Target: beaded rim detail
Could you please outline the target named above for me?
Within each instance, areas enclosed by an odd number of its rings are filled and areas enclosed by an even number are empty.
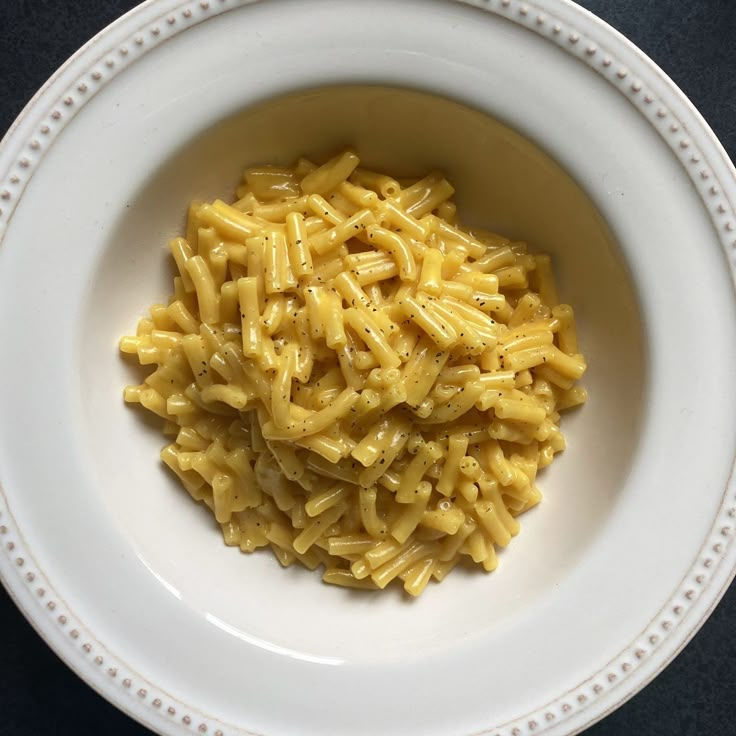
[[[617,61],[614,53],[600,42],[551,11],[547,4],[567,7],[567,0],[448,0],[484,10],[511,21],[557,45],[600,74],[633,104],[667,143],[691,179],[714,224],[732,270],[736,277],[736,213],[714,168],[685,132],[686,127],[650,86]],[[153,48],[184,30],[219,14],[251,4],[256,0],[189,0],[133,30],[123,42],[104,49],[107,27],[94,42],[102,50],[97,59],[47,110],[37,127],[22,141],[16,142],[16,129],[31,111],[49,102],[40,94],[29,103],[0,143],[0,151],[16,143],[18,150],[8,169],[0,173],[0,245],[14,211],[32,175],[61,131],[79,109],[117,74]],[[704,592],[732,545],[736,512],[736,484],[732,473],[711,530],[693,566],[658,614],[630,645],[598,672],[556,700],[516,720],[482,732],[488,736],[528,736],[545,733],[591,705],[597,698],[618,686],[639,667],[669,638]],[[13,519],[5,494],[0,484],[0,544],[23,582],[61,630],[65,631],[81,657],[107,674],[107,679],[151,707],[153,715],[164,716],[196,733],[218,736],[255,736],[251,732],[219,722],[176,700],[127,667],[88,631],[58,596],[37,565]],[[137,711],[128,708],[122,695],[114,703],[152,729],[157,727]],[[139,7],[112,26],[133,26]],[[586,12],[596,31],[604,30],[601,21]],[[698,624],[683,637],[680,647],[697,631]],[[51,79],[78,59],[79,51]],[[592,714],[586,728],[605,714]],[[713,602],[726,590],[709,592]],[[670,83],[659,71],[657,81]],[[638,689],[621,696],[621,702]]]

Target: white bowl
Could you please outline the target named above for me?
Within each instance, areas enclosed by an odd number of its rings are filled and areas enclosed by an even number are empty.
[[[116,22],[69,61],[25,110],[0,147],[0,343],[7,346],[0,384],[1,578],[21,608],[59,655],[107,698],[158,733],[289,734],[572,734],[593,722],[644,686],[691,637],[734,575],[734,394],[726,392],[736,355],[734,170],[710,130],[670,81],[645,57],[608,27],[564,0],[457,2],[206,1],[156,0]],[[555,254],[563,294],[579,314],[582,345],[589,359],[590,404],[564,423],[570,448],[542,479],[545,502],[522,519],[523,529],[492,576],[455,574],[410,605],[398,595],[362,596],[322,586],[311,572],[281,569],[268,555],[242,556],[223,546],[209,517],[183,494],[156,462],[162,438],[121,402],[120,390],[136,372],[118,357],[115,344],[145,307],[167,294],[166,239],[181,228],[186,201],[229,194],[243,165],[323,152],[350,141],[369,163],[409,173],[438,165],[455,181],[464,219],[508,232]]]

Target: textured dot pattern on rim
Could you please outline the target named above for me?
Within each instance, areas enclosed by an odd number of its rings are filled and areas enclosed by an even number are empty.
[[[736,215],[713,166],[688,136],[684,124],[644,81],[638,78],[603,44],[537,4],[520,0],[453,0],[501,15],[554,43],[596,71],[630,100],[664,139],[687,172],[707,208],[736,279]],[[595,700],[618,685],[650,656],[673,632],[708,585],[731,544],[736,520],[736,495],[733,473],[719,512],[695,562],[675,592],[644,631],[608,665],[562,697],[514,721],[483,732],[491,736],[530,736],[542,733],[589,706]],[[176,10],[163,15],[133,32],[126,40],[110,48],[53,103],[32,135],[22,142],[8,171],[0,173],[0,243],[14,210],[30,178],[59,133],[83,105],[110,80],[152,48],[209,17],[249,4],[254,0],[200,0],[181,3]],[[198,712],[196,707],[176,702],[139,674],[130,671],[84,628],[71,611],[61,612],[53,588],[33,560],[13,522],[5,496],[0,485],[0,544],[44,609],[75,643],[80,641],[80,656],[86,657],[91,666],[101,668],[107,663],[107,676],[154,709],[198,733],[221,736],[247,733],[240,728],[225,726]]]

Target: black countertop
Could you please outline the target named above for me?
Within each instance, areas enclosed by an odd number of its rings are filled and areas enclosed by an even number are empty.
[[[736,0],[585,0],[579,3],[616,27],[654,59],[688,95],[713,128],[733,159],[736,153]],[[585,736],[616,736],[632,734],[643,736],[715,736],[736,734],[736,586],[732,586],[711,618],[676,660],[649,686],[613,714],[587,731]],[[3,634],[0,658],[0,735],[75,736],[142,736],[149,732],[116,710],[73,675],[44,644],[13,605],[5,592],[0,588],[0,630]],[[137,4],[132,0],[0,0],[0,132],[5,131],[33,94],[68,56],[114,19]]]

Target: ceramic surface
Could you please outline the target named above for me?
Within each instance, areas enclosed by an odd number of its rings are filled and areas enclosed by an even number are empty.
[[[158,733],[261,734],[571,734],[581,730],[641,688],[681,649],[716,603],[734,573],[736,396],[729,390],[736,353],[734,170],[709,128],[666,76],[615,31],[568,1],[311,1],[153,0],[109,27],[63,66],[25,110],[0,146],[0,335],[7,356],[0,371],[0,573],[13,598],[55,651],[104,696]],[[244,164],[322,153],[353,142],[369,163],[408,173],[441,166],[455,182],[464,220],[497,228],[554,253],[564,297],[576,307],[589,369],[590,404],[565,421],[570,450],[539,479],[546,500],[522,519],[523,529],[491,576],[456,573],[413,603],[391,593],[370,597],[324,586],[307,570],[281,570],[268,554],[245,557],[224,546],[207,513],[189,500],[156,461],[162,438],[121,401],[121,389],[137,372],[116,354],[117,336],[131,330],[144,307],[167,295],[166,239],[181,228],[187,200],[229,195]]]

